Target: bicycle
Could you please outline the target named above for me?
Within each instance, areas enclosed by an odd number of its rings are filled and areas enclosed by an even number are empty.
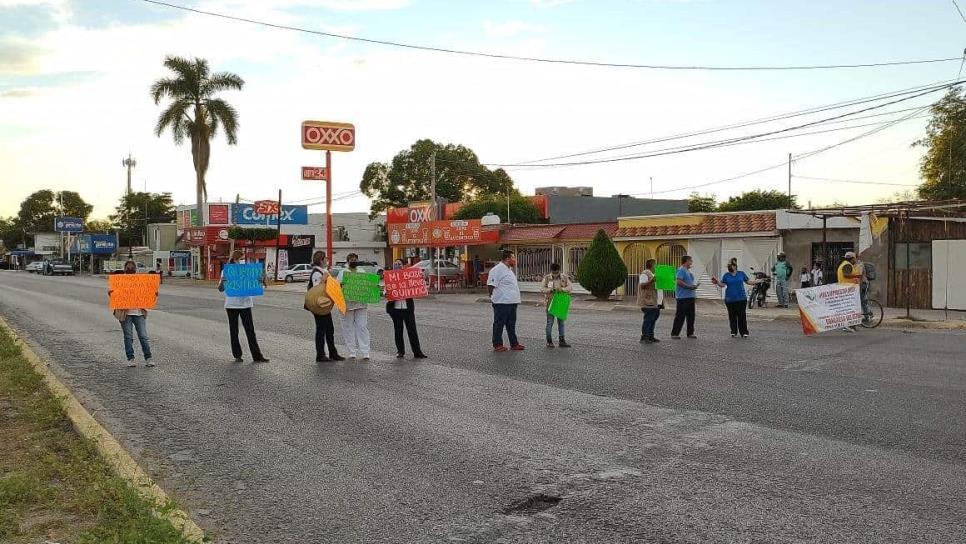
[[[865,312],[863,321],[861,322],[861,326],[865,328],[875,328],[880,325],[884,316],[883,306],[876,299],[868,299],[866,305],[869,311]]]

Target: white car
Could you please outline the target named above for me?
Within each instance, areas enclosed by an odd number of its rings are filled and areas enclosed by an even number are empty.
[[[312,268],[310,264],[297,264],[288,267],[280,273],[281,278],[284,282],[289,283],[296,281],[308,281],[311,273]]]
[[[25,270],[30,273],[42,273],[44,265],[42,261],[36,261],[26,264]]]
[[[460,277],[464,271],[458,266],[447,261],[439,260],[432,261],[423,259],[409,268],[418,268],[422,269],[426,277],[439,275],[444,278]]]

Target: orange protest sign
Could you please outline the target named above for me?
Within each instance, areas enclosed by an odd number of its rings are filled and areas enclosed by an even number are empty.
[[[326,278],[326,293],[333,302],[336,308],[344,315],[346,312],[346,304],[340,283],[330,275]]]
[[[158,289],[160,285],[160,276],[156,274],[117,274],[108,276],[109,298],[109,306],[111,310],[120,309],[151,309],[156,306]]]

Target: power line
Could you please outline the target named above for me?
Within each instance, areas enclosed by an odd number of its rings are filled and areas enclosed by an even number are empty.
[[[850,106],[854,106],[900,96],[928,89],[938,89],[961,82],[957,80],[948,80],[870,96],[835,103],[736,123],[691,132],[672,135],[585,151],[526,161],[520,161],[516,164],[539,163],[577,157],[665,142],[741,128],[823,112]],[[906,111],[918,108],[918,107],[877,114],[884,115]],[[852,120],[862,119],[866,117],[857,117]]]
[[[793,175],[793,178],[795,178],[816,181],[821,181],[852,184],[875,185],[887,186],[908,187],[916,187],[919,185],[913,184],[907,184],[888,182],[851,180],[808,176]]]
[[[966,16],[960,8],[956,0],[952,0],[952,2],[959,14],[965,23],[966,21]]]
[[[947,88],[953,85],[945,85],[916,94],[859,110],[791,127],[740,137],[660,150],[647,153],[616,157],[560,163],[526,164],[502,164],[484,163],[488,166],[495,166],[507,168],[537,168],[560,167],[619,162],[688,152],[723,147],[750,140],[757,140],[765,136],[770,136],[821,124],[826,122],[877,109],[893,104],[909,100]],[[899,120],[906,120],[913,115],[907,115]],[[930,106],[924,106],[917,111],[922,111]],[[890,122],[889,126],[895,123]]]
[[[949,62],[961,59],[957,58],[926,59],[847,64],[780,66],[727,66],[639,64],[589,61],[583,60],[534,57],[455,49],[360,37],[309,29],[290,25],[285,25],[198,9],[157,0],[141,0],[147,3],[198,14],[277,29],[364,43],[408,49],[440,53],[496,59],[553,64],[559,64],[615,68],[666,70],[741,71],[776,71],[842,69],[900,66]]]

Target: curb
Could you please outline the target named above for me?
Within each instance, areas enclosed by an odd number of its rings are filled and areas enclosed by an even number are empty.
[[[72,393],[56,376],[45,363],[4,319],[0,316],[0,328],[8,332],[20,347],[23,355],[31,364],[34,370],[42,376],[50,392],[56,397],[62,400],[66,414],[79,434],[93,442],[104,460],[114,469],[117,474],[129,482],[145,498],[157,504],[164,505],[170,500],[165,491],[152,481],[150,477],[120,444],[83,406]],[[174,509],[162,517],[167,519],[188,538],[200,542],[204,542],[204,532],[182,509]]]

